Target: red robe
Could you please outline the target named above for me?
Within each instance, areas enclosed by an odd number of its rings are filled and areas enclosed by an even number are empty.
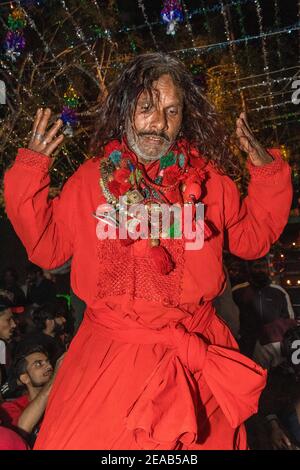
[[[46,269],[56,268],[72,257],[71,283],[74,292],[88,304],[84,320],[66,355],[53,386],[42,427],[35,445],[37,449],[245,449],[247,445],[243,422],[257,410],[258,398],[265,384],[265,371],[238,352],[238,346],[225,324],[215,313],[211,302],[223,289],[225,279],[222,262],[223,247],[240,257],[251,260],[265,255],[281,233],[288,219],[292,195],[290,168],[281,158],[278,150],[270,151],[275,161],[262,167],[250,166],[251,179],[247,197],[241,202],[237,187],[228,176],[221,175],[209,164],[206,168],[205,192],[202,196],[206,217],[215,227],[215,235],[198,251],[184,250],[184,240],[162,240],[177,267],[168,275],[159,274],[153,263],[147,239],[138,241],[129,246],[122,246],[119,240],[99,240],[96,236],[97,220],[92,216],[103,199],[99,183],[99,158],[86,161],[67,182],[60,196],[52,200],[48,200],[50,158],[21,148],[15,162],[5,175],[5,193],[7,214],[26,249],[30,260]]]

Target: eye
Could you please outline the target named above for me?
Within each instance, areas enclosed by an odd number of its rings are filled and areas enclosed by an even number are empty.
[[[146,103],[142,105],[141,106],[141,110],[144,111],[149,111],[151,109],[151,105],[150,103]]]
[[[177,109],[175,108],[170,108],[169,110],[169,114],[173,116],[173,115],[177,115],[178,113]]]

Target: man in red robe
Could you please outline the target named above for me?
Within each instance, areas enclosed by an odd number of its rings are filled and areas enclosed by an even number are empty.
[[[73,291],[87,304],[84,320],[68,351],[54,383],[41,430],[36,443],[36,449],[245,449],[247,445],[243,422],[257,410],[259,396],[265,384],[266,375],[263,369],[239,353],[237,344],[224,322],[217,317],[211,301],[224,289],[222,253],[224,247],[239,257],[253,259],[264,256],[281,233],[287,221],[292,197],[290,170],[277,149],[265,150],[252,134],[243,112],[237,120],[237,136],[241,147],[248,155],[248,166],[251,177],[247,197],[242,201],[233,179],[239,171],[220,119],[180,62],[164,53],[141,55],[127,66],[112,87],[99,115],[93,147],[97,156],[86,161],[67,182],[59,197],[49,201],[49,169],[53,152],[63,140],[63,135],[57,135],[62,124],[59,119],[47,132],[50,110],[38,110],[29,147],[20,149],[14,164],[5,174],[5,193],[7,214],[27,250],[30,261],[47,269],[56,268],[72,258],[71,282]],[[194,215],[197,203],[204,204],[205,217],[203,226],[204,242],[201,249],[186,249],[185,236],[174,236],[174,226],[170,228],[170,236],[142,237],[103,237],[103,224],[109,230],[121,220],[120,198],[146,206],[150,203],[190,206]]]

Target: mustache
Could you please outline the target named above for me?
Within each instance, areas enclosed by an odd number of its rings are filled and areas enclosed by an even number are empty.
[[[157,137],[163,140],[164,140],[169,143],[170,141],[169,137],[163,132],[159,133],[151,132],[141,132],[137,134],[139,135],[137,136],[142,137]]]

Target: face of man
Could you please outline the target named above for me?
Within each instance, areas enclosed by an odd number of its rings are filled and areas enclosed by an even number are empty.
[[[26,372],[19,377],[22,383],[28,386],[35,387],[41,387],[47,383],[50,379],[53,373],[53,368],[50,363],[48,357],[44,353],[40,352],[34,352],[36,353],[29,354],[26,358],[27,367],[26,368]]]
[[[12,310],[8,308],[0,313],[0,339],[5,340],[3,341],[9,342],[11,338],[16,327],[16,324],[13,318]]]
[[[66,320],[64,316],[57,316],[59,317],[55,317],[54,322],[55,320],[55,328],[54,330],[56,334],[60,335],[60,334],[64,333],[65,329],[65,326]]]
[[[128,121],[126,129],[128,143],[139,159],[144,162],[157,160],[167,153],[168,150],[175,141],[180,129],[182,121],[183,99],[181,91],[174,83],[170,75],[164,74],[158,80],[153,82],[152,92],[153,96],[152,101],[147,91],[142,92],[138,98],[133,119],[133,125]]]
[[[6,286],[11,286],[15,284],[15,280],[14,276],[12,272],[8,270],[8,271],[5,272],[4,277],[4,281]]]

